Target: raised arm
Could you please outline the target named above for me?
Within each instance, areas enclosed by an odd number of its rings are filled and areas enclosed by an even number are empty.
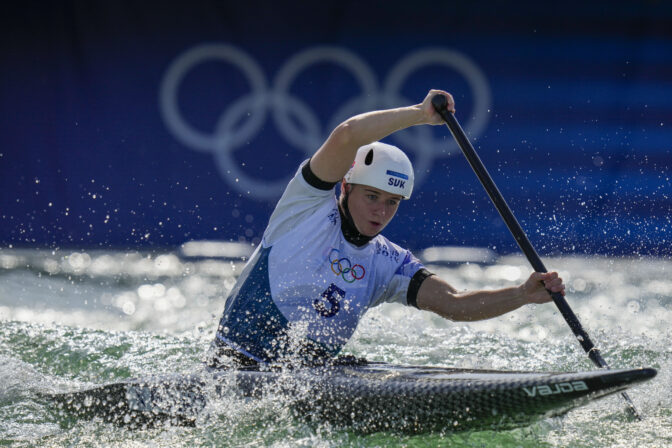
[[[335,182],[340,181],[352,165],[358,148],[369,143],[380,140],[395,132],[415,125],[426,124],[436,125],[444,123],[442,119],[434,109],[431,103],[431,98],[438,93],[446,96],[448,100],[448,110],[454,111],[454,102],[452,96],[446,92],[438,90],[431,90],[425,98],[422,103],[411,106],[368,112],[350,118],[336,127],[324,143],[313,156],[310,163],[311,170],[322,180],[326,182]]]
[[[437,276],[431,276],[424,280],[419,289],[417,299],[417,304],[420,309],[434,312],[445,318],[455,321],[473,321],[493,318],[514,310],[524,305],[534,303],[546,303],[552,300],[547,290],[564,293],[564,284],[556,272],[541,273],[535,272],[522,285],[495,290],[482,290],[459,293],[449,284]]]

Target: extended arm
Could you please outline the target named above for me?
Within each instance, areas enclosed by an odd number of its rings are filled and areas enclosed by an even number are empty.
[[[451,95],[443,91],[431,90],[421,104],[410,106],[369,112],[352,117],[337,126],[324,143],[312,157],[310,167],[317,177],[326,182],[336,182],[341,180],[351,166],[358,148],[362,146],[382,139],[395,132],[415,125],[426,124],[438,125],[443,123],[442,119],[431,104],[431,98],[438,93],[446,96],[448,100],[448,110],[454,111],[454,102]]]
[[[531,274],[527,281],[519,286],[493,290],[481,290],[458,293],[453,287],[437,276],[432,276],[425,279],[418,291],[417,304],[420,309],[434,312],[445,318],[455,321],[472,321],[488,319],[502,315],[529,303],[545,303],[552,300],[547,290],[564,293],[564,284],[556,272],[542,273],[535,272]]]

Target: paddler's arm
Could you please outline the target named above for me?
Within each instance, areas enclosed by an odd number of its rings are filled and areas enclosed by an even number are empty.
[[[565,285],[556,272],[541,273],[533,272],[524,284],[516,287],[511,287],[495,290],[484,290],[470,291],[458,293],[450,284],[435,275],[426,278],[422,283],[418,291],[416,301],[418,308],[434,312],[445,318],[455,321],[471,321],[482,320],[496,317],[514,310],[524,305],[534,303],[545,303],[552,300],[547,290],[564,294]]]
[[[311,158],[310,167],[314,174],[320,179],[326,182],[335,182],[340,181],[352,165],[358,148],[362,146],[382,139],[395,132],[412,126],[424,124],[438,125],[444,122],[431,104],[431,98],[437,94],[444,94],[448,100],[448,110],[454,111],[454,101],[451,95],[446,92],[432,89],[421,103],[411,106],[369,112],[351,117],[336,127],[324,143]]]

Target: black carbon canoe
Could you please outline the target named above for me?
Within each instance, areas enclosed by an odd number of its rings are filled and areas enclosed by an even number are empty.
[[[251,368],[236,370],[206,370],[188,375],[170,375],[127,380],[78,391],[48,395],[61,411],[81,417],[102,419],[117,424],[139,427],[163,424],[193,425],[209,400],[253,399],[270,394],[288,402],[298,418],[318,422],[322,421],[366,432],[380,431],[420,432],[450,430],[506,429],[529,424],[542,418],[561,415],[576,407],[650,379],[656,375],[656,370],[649,368],[563,373],[517,372],[453,369],[449,368],[401,366],[378,363],[371,363],[361,366],[337,366],[279,371]]]

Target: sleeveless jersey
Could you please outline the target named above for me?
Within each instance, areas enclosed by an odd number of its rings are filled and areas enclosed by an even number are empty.
[[[298,347],[308,344],[327,356],[335,356],[353,334],[359,321],[367,309],[384,302],[397,302],[407,305],[407,293],[410,280],[423,266],[411,253],[379,235],[361,247],[357,247],[346,241],[341,230],[341,219],[334,189],[325,191],[312,186],[304,179],[300,168],[288,185],[271,216],[261,242],[248,262],[227,299],[224,312],[216,334],[217,344],[223,343],[259,362],[267,362],[297,351]]]

